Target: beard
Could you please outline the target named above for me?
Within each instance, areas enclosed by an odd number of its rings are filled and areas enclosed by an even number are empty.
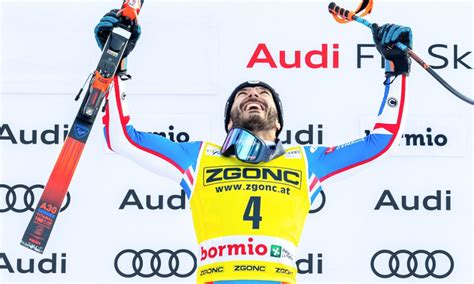
[[[233,127],[243,128],[252,131],[250,132],[265,131],[273,130],[276,126],[276,122],[278,118],[278,115],[275,109],[269,108],[265,113],[263,117],[258,114],[251,114],[244,116],[242,112],[237,108],[236,108],[231,111],[231,118],[233,123]]]

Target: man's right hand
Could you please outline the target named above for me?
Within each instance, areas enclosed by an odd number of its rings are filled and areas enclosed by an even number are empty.
[[[105,44],[105,43],[111,32],[114,27],[118,26],[121,22],[121,18],[117,14],[119,10],[118,9],[114,9],[109,12],[105,14],[95,28],[94,32],[97,43],[102,50]],[[124,57],[127,57],[129,53],[133,50],[140,36],[141,32],[141,28],[139,24],[135,23],[132,27],[131,34],[128,44],[124,52]]]

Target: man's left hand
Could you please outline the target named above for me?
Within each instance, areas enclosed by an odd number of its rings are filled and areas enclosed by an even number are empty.
[[[398,25],[390,24],[385,24],[379,27],[375,22],[372,27],[373,38],[377,49],[385,59],[389,61],[385,63],[389,65],[387,71],[387,75],[398,75],[403,74],[408,75],[410,71],[410,67],[411,61],[407,54],[395,46],[398,42],[402,43],[412,49],[412,33],[410,28]]]

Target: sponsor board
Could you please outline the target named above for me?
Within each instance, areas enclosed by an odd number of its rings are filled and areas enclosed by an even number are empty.
[[[464,157],[469,150],[468,139],[468,133],[458,130],[456,126],[463,125],[463,120],[455,117],[414,117],[410,116],[409,120],[402,134],[399,145],[391,154],[395,156],[429,156],[452,157]],[[367,135],[373,126],[374,118],[364,117],[360,119],[360,134]]]

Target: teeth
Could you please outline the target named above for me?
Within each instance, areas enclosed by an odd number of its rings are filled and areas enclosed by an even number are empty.
[[[256,108],[261,110],[262,109],[260,105],[256,103],[249,103],[246,108],[248,110],[252,108]]]

